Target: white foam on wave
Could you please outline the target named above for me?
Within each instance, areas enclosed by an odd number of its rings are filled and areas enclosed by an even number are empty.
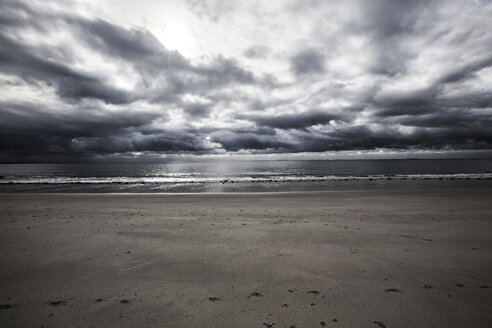
[[[56,177],[48,176],[4,177],[0,179],[0,184],[148,184],[181,184],[204,183],[252,183],[319,182],[342,181],[372,181],[395,180],[479,180],[492,179],[492,173],[478,173],[472,174],[468,173],[450,174],[407,174],[385,175],[367,175],[363,176],[349,175],[264,175],[238,176],[206,176],[194,175],[187,173],[179,173],[174,174],[144,177],[68,177],[60,176]]]

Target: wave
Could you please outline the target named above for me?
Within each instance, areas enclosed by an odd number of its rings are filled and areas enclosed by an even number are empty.
[[[372,181],[395,180],[485,180],[492,179],[492,173],[477,173],[475,174],[465,173],[459,174],[406,174],[384,175],[366,175],[362,176],[356,175],[262,175],[236,176],[205,176],[186,174],[177,174],[142,177],[91,177],[39,176],[21,176],[23,177],[6,176],[0,178],[0,184],[48,184],[52,185],[61,184],[179,184],[234,183],[279,183],[349,181]]]

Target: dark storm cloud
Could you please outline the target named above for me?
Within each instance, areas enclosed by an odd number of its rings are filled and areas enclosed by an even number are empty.
[[[317,110],[316,111],[312,111],[295,114],[281,114],[272,116],[264,115],[252,115],[248,116],[242,115],[237,117],[239,118],[255,122],[257,125],[281,129],[304,129],[304,128],[316,125],[323,125],[333,121],[345,120],[347,118],[341,115],[329,113]]]
[[[65,111],[61,113],[51,113],[45,108],[40,109],[38,105],[30,103],[8,103],[2,102],[0,106],[0,111],[2,118],[0,122],[0,149],[2,153],[0,160],[4,160],[10,156],[39,155],[65,155],[76,156],[86,154],[102,154],[118,152],[150,151],[163,152],[202,151],[206,149],[202,138],[195,133],[189,133],[185,131],[174,131],[162,129],[149,129],[148,126],[158,117],[162,118],[162,114],[139,112],[122,111],[115,113],[106,112],[96,108],[80,108],[75,111]]]
[[[181,131],[161,131],[161,133],[146,135],[138,133],[89,138],[85,137],[78,138],[72,141],[72,147],[75,151],[96,153],[95,154],[116,152],[120,153],[148,151],[164,153],[168,152],[177,153],[175,152],[191,151],[195,152],[205,150],[202,140],[198,136]]]
[[[0,0],[0,4],[1,8],[0,13],[0,24],[4,29],[27,26],[31,26],[41,30],[45,32],[44,25],[35,20],[30,19],[40,14],[38,10],[41,8],[34,7],[22,1],[8,0]],[[52,19],[56,20],[57,17],[51,16]],[[47,13],[43,12],[42,16],[47,15]]]
[[[77,105],[82,99],[96,100],[115,105],[124,105],[143,99],[153,102],[174,102],[188,114],[194,117],[208,116],[213,107],[209,104],[188,103],[179,100],[179,94],[204,90],[228,84],[239,83],[246,84],[256,82],[253,74],[242,68],[234,61],[220,56],[206,65],[193,65],[176,51],[170,52],[148,31],[141,29],[126,29],[99,19],[91,19],[68,15],[54,17],[42,10],[36,15],[36,9],[24,3],[7,2],[9,10],[2,11],[0,22],[10,28],[0,31],[0,71],[13,76],[17,76],[29,84],[43,83],[54,88],[57,94],[70,106],[80,107],[75,110],[43,108],[33,103],[0,103],[0,148],[3,160],[21,157],[25,155],[60,155],[75,156],[79,154],[98,154],[141,151],[170,152],[199,152],[207,149],[199,131],[192,132],[158,129],[149,134],[143,130],[157,118],[162,119],[166,116],[165,112],[156,113],[137,111],[130,113],[124,109],[112,114],[95,101],[90,109]],[[11,29],[32,26],[31,21],[41,28],[71,31],[93,51],[108,57],[126,61],[151,80],[163,80],[167,86],[154,88],[143,85],[135,92],[126,91],[112,86],[100,77],[75,69],[72,60],[74,55],[64,49],[23,44]]]
[[[408,69],[413,65],[412,61],[417,59],[419,55],[419,50],[408,47],[409,43],[419,37],[425,37],[433,29],[439,27],[440,11],[446,6],[446,2],[433,0],[429,1],[419,0],[402,1],[384,0],[362,1],[361,6],[365,15],[361,20],[353,23],[348,30],[357,34],[367,34],[370,41],[367,51],[369,55],[372,51],[372,59],[368,68],[371,73],[391,76],[408,73]],[[469,78],[482,69],[492,64],[492,58],[490,54],[491,47],[484,44],[483,49],[476,60],[470,63],[462,60],[459,65],[446,66],[446,72],[439,78],[438,83],[446,83],[455,82]],[[449,44],[455,43],[462,44],[475,38],[479,40],[485,33],[485,27],[480,25],[471,27],[467,26],[457,28],[458,32],[438,28],[433,41],[440,41],[446,37],[450,38]],[[470,6],[466,1],[461,4]]]
[[[378,94],[371,100],[373,105],[377,110],[376,115],[381,116],[417,115],[435,110],[435,101],[438,91],[434,88],[429,89],[415,90],[410,91],[396,92],[387,92],[382,94]]]
[[[363,1],[361,3],[364,14],[363,18],[352,26],[357,34],[367,34],[370,42],[367,52],[373,56],[368,68],[370,73],[392,76],[406,72],[410,60],[414,59],[417,54],[405,48],[405,42],[414,35],[426,32],[427,25],[426,16],[431,15],[434,11],[435,1],[412,0],[406,1],[379,0],[369,2]]]
[[[434,10],[434,5],[438,2],[431,0],[376,0],[371,2],[361,1],[361,8],[364,14],[363,19],[354,27],[362,29],[358,32],[367,32],[375,37],[382,39],[391,38],[396,35],[408,34],[415,31],[416,25],[423,14]]]
[[[192,117],[208,117],[213,109],[213,104],[209,103],[187,103],[185,102],[181,104],[181,108],[182,108],[184,112]]]
[[[100,19],[91,20],[71,17],[67,17],[67,21],[76,26],[80,35],[93,47],[105,52],[113,56],[121,57],[130,61],[137,61],[144,64],[149,60],[151,65],[156,65],[162,68],[166,68],[167,64],[165,55],[169,53],[152,34],[143,29],[126,29],[107,22]],[[173,58],[173,67],[189,67],[188,63],[179,53],[175,52]]]
[[[305,49],[292,56],[290,60],[291,66],[292,71],[297,75],[312,74],[316,74],[321,73],[325,70],[324,63],[325,59],[323,55],[318,50],[314,49]]]
[[[474,122],[479,123],[490,122],[490,113],[470,110],[471,109],[483,109],[492,107],[492,92],[463,92],[458,95],[450,96],[443,94],[442,88],[432,87],[433,88],[401,93],[396,92],[380,95],[376,95],[371,101],[372,106],[376,107],[375,117],[385,117],[390,118],[393,123],[411,126],[411,122],[420,122],[422,117],[432,117],[436,119],[435,122],[448,122],[450,126],[462,126],[469,123],[471,129]],[[417,117],[414,121],[411,117]],[[422,126],[416,123],[416,126]]]
[[[118,113],[109,113],[96,108],[80,108],[74,111],[50,112],[49,108],[40,108],[39,104],[29,103],[9,103],[1,102],[0,107],[1,118],[0,123],[0,148],[3,154],[27,151],[37,153],[72,153],[71,141],[75,138],[84,137],[95,138],[108,135],[118,135],[152,122],[158,116],[153,113],[131,113],[123,111]]]
[[[257,133],[239,133],[231,131],[217,133],[212,141],[221,143],[226,150],[235,151],[240,150],[253,149],[262,152],[316,152],[359,149],[370,149],[380,146],[392,146],[397,144],[392,144],[391,140],[396,136],[387,132],[381,134],[372,132],[369,128],[362,126],[356,126],[345,129],[340,129],[330,133],[318,134],[314,134],[306,131],[302,131],[292,134],[288,140],[276,133],[272,135],[265,135]],[[398,144],[403,147],[403,142]],[[404,145],[405,149],[409,145]]]
[[[249,150],[276,151],[289,149],[290,144],[282,140],[277,136],[269,134],[262,134],[251,132],[239,132],[224,130],[212,134],[212,141],[221,144],[223,148],[228,151]]]
[[[0,101],[0,160],[13,161],[32,156],[48,159],[53,156],[79,157],[137,152],[206,154],[227,152],[260,153],[283,153],[386,149],[412,150],[467,149],[492,149],[492,98],[490,73],[492,65],[492,35],[485,21],[450,19],[448,7],[456,6],[464,12],[481,4],[475,2],[409,1],[378,0],[348,2],[340,1],[327,2],[316,0],[288,3],[301,20],[303,11],[313,22],[304,29],[310,31],[308,40],[300,38],[284,49],[278,50],[283,39],[272,37],[272,45],[262,46],[268,38],[258,35],[258,44],[234,44],[236,57],[232,58],[217,53],[206,60],[195,60],[167,48],[148,30],[73,12],[57,12],[30,2],[0,0],[0,83],[14,92],[23,87],[38,93],[26,100],[23,92]],[[225,1],[190,0],[187,6],[216,25],[229,14],[247,7]],[[48,35],[62,35],[61,42],[29,39],[33,30]],[[331,7],[342,6],[339,12],[351,15],[329,15]],[[359,43],[364,51],[352,53]],[[335,32],[329,32],[330,24],[338,26]],[[84,53],[98,59],[84,59]],[[283,26],[274,22],[270,26]]]
[[[35,10],[22,2],[5,1],[0,5],[4,6],[0,12],[0,22],[4,25],[0,32],[0,71],[19,76],[28,81],[36,80],[44,82],[55,88],[61,97],[76,99],[85,98],[99,99],[107,103],[118,104],[128,103],[132,99],[129,94],[105,84],[101,78],[80,72],[70,67],[69,52],[62,49],[53,49],[41,46],[28,46],[18,42],[16,36],[9,33],[12,27],[34,26],[39,29],[43,29],[43,22],[50,21],[58,25],[58,21],[47,13],[42,13],[37,17]]]
[[[492,66],[492,55],[488,54],[482,59],[474,62],[457,68],[453,68],[448,72],[442,76],[439,80],[440,83],[448,83],[457,82],[474,76],[478,72],[483,69]]]
[[[242,68],[233,60],[225,58],[220,56],[221,57],[216,58],[214,62],[209,65],[199,66],[194,68],[193,71],[205,77],[207,85],[218,86],[223,85],[227,83],[236,82],[244,84],[248,84],[253,83],[255,79],[252,73]]]
[[[66,20],[77,27],[78,32],[93,48],[106,53],[112,57],[120,57],[130,62],[136,67],[150,73],[154,77],[160,74],[170,75],[170,81],[176,84],[174,90],[180,90],[184,88],[192,90],[203,88],[215,87],[230,83],[250,84],[255,82],[255,78],[252,73],[240,67],[234,60],[220,56],[216,57],[213,61],[206,65],[193,65],[178,52],[168,50],[150,33],[146,30],[140,29],[126,29],[98,19],[92,20],[70,17]],[[183,77],[179,76],[179,71],[186,73]],[[177,70],[178,72],[168,72]]]
[[[56,88],[59,96],[76,99],[89,98],[99,99],[105,102],[115,104],[126,104],[142,98],[152,98],[156,101],[174,101],[176,94],[208,89],[232,83],[249,84],[254,83],[255,79],[252,73],[242,68],[233,60],[219,56],[207,65],[192,65],[179,52],[167,50],[149,31],[141,29],[126,29],[99,19],[88,19],[69,15],[59,16],[55,19],[48,13],[43,12],[30,20],[41,26],[51,26],[59,30],[71,30],[94,51],[102,53],[111,58],[118,58],[127,61],[144,74],[147,79],[165,79],[168,85],[166,90],[149,90],[146,85],[140,85],[144,90],[133,93],[113,87],[101,78],[74,70],[71,56],[62,49],[28,45],[20,43],[15,37],[8,34],[8,29],[0,33],[0,67],[3,71],[20,76],[25,79],[34,79],[43,81]],[[10,14],[20,19],[15,20],[19,26],[27,25],[31,21],[21,18],[27,15],[34,15],[34,10],[27,5],[19,3]],[[57,58],[56,62],[45,57]]]
[[[492,126],[492,116],[487,113],[479,112],[470,110],[456,109],[458,110],[451,109],[447,109],[440,112],[438,111],[421,115],[409,116],[403,117],[398,120],[398,123],[405,126],[436,128],[447,128],[451,129],[455,128],[458,129],[463,128],[477,131],[478,130],[486,131],[488,129]]]
[[[71,136],[85,134],[92,135],[103,135],[126,128],[137,127],[148,124],[158,117],[162,117],[162,114],[141,111],[133,112],[123,110],[116,112],[105,111],[97,107],[81,107],[69,110],[60,108],[60,112],[54,112],[47,108],[35,103],[16,103],[0,102],[0,108],[2,112],[2,119],[0,123],[3,131],[10,131],[8,132],[21,131],[21,127],[27,127],[26,131],[34,135],[39,134],[50,133],[50,131],[55,130],[63,135]]]
[[[151,34],[147,30],[125,29],[100,20],[69,19],[69,21],[75,23],[78,29],[78,33],[82,35],[91,47],[112,57],[118,57],[129,62],[144,75],[144,83],[140,85],[142,91],[137,97],[155,102],[177,102],[177,95],[189,92],[200,92],[230,84],[251,84],[256,83],[256,79],[252,73],[240,67],[236,61],[219,56],[207,64],[193,65],[177,51],[169,51]],[[168,86],[164,87],[161,85],[157,88],[148,87],[145,80],[163,81]]]
[[[213,137],[213,141],[221,143],[226,150],[233,151],[252,149],[260,153],[275,152],[279,153],[286,152],[292,153],[301,152],[317,152],[351,150],[366,150],[382,148],[391,149],[404,149],[408,150],[431,149],[435,150],[444,149],[455,149],[459,150],[470,149],[489,149],[492,142],[492,135],[483,127],[474,131],[466,127],[449,129],[443,128],[432,130],[425,128],[419,128],[411,134],[405,134],[394,128],[389,128],[382,130],[373,130],[366,126],[351,126],[322,134],[304,133],[294,134],[287,140],[278,135],[268,136],[252,133],[245,133],[223,132]]]
[[[466,109],[473,108],[483,109],[488,108],[492,108],[492,93],[485,90],[483,90],[476,92],[464,92],[457,95],[452,96],[448,96],[444,98],[438,99],[439,103],[442,107],[457,108],[462,108]]]
[[[352,127],[343,128],[322,136],[308,135],[302,140],[302,145],[310,151],[328,151],[367,149],[385,148],[390,149],[465,149],[476,142],[477,149],[490,147],[492,136],[481,131],[474,131],[467,129],[459,129],[455,130],[445,129],[439,129],[431,130],[423,128],[418,128],[414,132],[406,134],[394,128],[387,128],[383,130],[373,130],[366,126],[350,126]]]
[[[120,104],[129,102],[132,97],[128,94],[105,84],[102,80],[94,76],[75,71],[66,64],[62,62],[55,62],[37,56],[36,53],[44,51],[41,49],[27,49],[8,38],[4,36],[0,33],[0,69],[4,72],[17,75],[27,80],[36,80],[45,82],[49,85],[55,87],[59,95],[63,97],[76,99],[81,98],[90,98],[99,99],[107,103]]]

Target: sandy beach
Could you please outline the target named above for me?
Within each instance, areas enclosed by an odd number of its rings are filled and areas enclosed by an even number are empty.
[[[0,194],[0,298],[0,327],[297,327],[492,327],[492,191],[428,190],[424,191],[368,191],[244,194],[189,194],[185,195],[139,194]]]

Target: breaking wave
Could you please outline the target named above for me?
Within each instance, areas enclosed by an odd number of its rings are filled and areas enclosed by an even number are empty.
[[[372,181],[395,180],[487,180],[492,179],[492,173],[434,174],[406,174],[384,175],[365,175],[361,176],[351,175],[279,175],[275,174],[261,175],[235,176],[212,176],[180,173],[166,175],[139,177],[92,177],[42,176],[8,176],[0,177],[0,184],[46,184],[50,185],[63,184],[195,184],[218,183],[224,184],[229,183],[259,183],[316,182],[345,181]]]

